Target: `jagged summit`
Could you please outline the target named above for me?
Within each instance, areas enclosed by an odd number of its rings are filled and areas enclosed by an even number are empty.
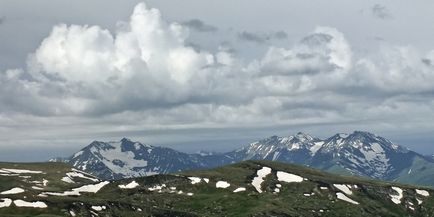
[[[128,138],[125,137],[121,139],[120,142],[131,142],[133,141]]]

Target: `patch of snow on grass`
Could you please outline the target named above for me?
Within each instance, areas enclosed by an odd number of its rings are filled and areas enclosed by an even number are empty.
[[[80,172],[74,171],[72,172],[70,172],[66,173],[67,177],[71,178],[76,177],[90,180],[94,182],[96,182],[100,180],[98,179],[87,176],[87,174],[84,174]]]
[[[203,178],[203,180],[207,183],[209,183],[209,179],[207,178]]]
[[[119,188],[124,189],[132,189],[137,187],[140,185],[135,181],[133,181],[125,185],[118,185]]]
[[[403,190],[401,188],[397,187],[392,187],[392,189],[398,193],[398,195],[394,195],[390,194],[390,195],[392,202],[394,202],[396,204],[400,204],[401,202],[401,200],[403,196]]]
[[[417,194],[427,197],[430,195],[428,191],[424,190],[421,190],[417,189],[415,190]]]
[[[11,199],[7,198],[1,198],[0,201],[0,208],[7,207],[9,207],[11,205],[12,201]]]
[[[106,206],[91,206],[92,209],[96,211],[101,211],[106,209]]]
[[[167,186],[164,184],[160,185],[156,185],[147,189],[150,191],[154,191],[163,189],[163,188]]]
[[[228,182],[224,181],[218,181],[216,184],[216,188],[228,188],[230,185]]]
[[[60,180],[67,183],[71,183],[71,184],[75,183],[70,177],[66,176],[67,177],[64,177]]]
[[[265,177],[271,173],[271,168],[267,167],[261,167],[263,168],[257,171],[257,176],[253,178],[252,183],[252,184],[259,193],[262,193],[261,185],[264,180]]]
[[[234,193],[246,191],[246,188],[242,187],[240,187],[238,188],[233,191]]]
[[[41,194],[37,195],[40,196],[48,195],[57,196],[71,196],[75,195],[76,196],[80,195],[81,192],[93,193],[97,193],[101,188],[110,183],[108,182],[110,181],[105,181],[95,184],[86,185],[76,188],[75,188],[70,191],[66,191],[62,193],[56,192],[45,192]]]
[[[23,169],[9,169],[3,168],[0,170],[4,171],[17,174],[41,174],[44,172],[40,171],[27,170]]]
[[[20,174],[0,174],[0,176],[17,176]]]
[[[69,212],[72,217],[75,217],[76,215],[74,211],[72,210],[69,211]]]
[[[37,190],[43,190],[43,188],[37,186],[33,186],[30,188]]]
[[[348,185],[340,184],[334,184],[334,187],[338,188],[339,190],[348,195],[352,195],[352,191],[349,189]]]
[[[301,182],[303,181],[303,177],[296,175],[280,171],[277,172],[278,181],[289,182],[287,183],[296,182]]]
[[[21,188],[17,187],[13,188],[9,190],[1,192],[0,194],[5,195],[12,194],[16,194],[23,193],[25,190]]]
[[[192,185],[197,184],[201,182],[201,178],[197,177],[189,177],[187,178],[191,180],[191,184],[194,184]]]
[[[86,185],[78,188],[72,189],[75,191],[81,192],[96,193],[102,188],[106,185],[109,184],[109,181],[105,181],[95,184]]]
[[[47,205],[43,202],[39,201],[33,202],[29,202],[22,200],[18,199],[20,200],[15,200],[12,202],[16,205],[15,206],[19,207],[23,207],[40,208],[47,208]]]
[[[187,193],[187,196],[193,196],[195,194],[191,193]]]
[[[349,198],[344,194],[340,192],[336,193],[337,198],[344,201],[354,204],[358,205],[359,204],[358,202],[353,200]]]

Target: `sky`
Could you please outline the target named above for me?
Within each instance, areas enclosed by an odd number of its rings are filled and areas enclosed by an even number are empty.
[[[192,0],[177,1],[171,0],[85,0],[74,1],[60,0],[1,0],[0,6],[0,161],[43,161],[56,156],[68,156],[95,140],[112,141],[127,137],[143,143],[170,147],[181,151],[194,152],[201,150],[224,152],[273,135],[288,136],[301,131],[320,138],[328,138],[336,133],[360,130],[372,132],[423,154],[434,153],[434,16],[434,0],[405,1],[401,0],[363,1],[331,0],[327,1],[261,0],[236,0],[226,1]]]

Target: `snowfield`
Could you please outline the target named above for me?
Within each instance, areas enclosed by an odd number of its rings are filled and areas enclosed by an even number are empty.
[[[137,187],[140,185],[135,181],[133,181],[125,185],[118,185],[119,188],[124,189],[132,189]]]
[[[216,184],[216,188],[228,188],[230,185],[228,182],[224,181],[218,181]]]
[[[238,188],[233,191],[234,193],[246,191],[246,188],[242,187],[240,187]]]
[[[334,187],[338,188],[339,190],[348,195],[352,195],[352,192],[348,186],[350,185],[340,184],[334,184]]]
[[[265,177],[271,173],[271,168],[267,167],[263,167],[263,168],[257,171],[257,176],[253,178],[252,183],[252,184],[259,193],[262,193],[261,185],[264,180]]]
[[[17,194],[25,192],[25,190],[21,188],[17,187],[13,188],[9,190],[1,192],[0,194],[4,195],[13,194]]]
[[[424,190],[421,190],[417,189],[415,190],[417,194],[427,197],[430,195],[428,191]]]
[[[197,184],[201,182],[201,178],[197,177],[189,177],[187,178],[191,180],[191,184],[194,184],[192,185]]]
[[[62,181],[64,181],[63,179],[67,180],[68,177],[72,182],[72,178],[75,177],[91,180],[90,181],[96,182],[100,180],[99,179],[91,177],[89,175],[78,170],[74,170],[74,171],[66,173],[66,176],[62,178]]]
[[[160,190],[166,187],[166,185],[164,184],[160,185],[156,185],[147,189],[150,191],[153,191]]]
[[[394,202],[396,204],[400,204],[401,202],[401,200],[403,196],[403,190],[401,188],[397,187],[392,187],[392,189],[398,193],[398,195],[394,195],[390,194],[390,195],[392,202]]]
[[[39,201],[33,202],[29,202],[22,200],[15,200],[12,202],[16,205],[15,206],[19,207],[23,207],[40,208],[47,208],[48,206],[43,202]]]
[[[303,177],[289,173],[284,172],[280,171],[277,172],[278,181],[281,181],[289,183],[296,182],[301,182],[305,179]]]
[[[337,198],[344,201],[354,204],[358,205],[359,204],[358,202],[353,200],[349,198],[344,194],[340,192],[336,193]]]
[[[45,196],[49,195],[56,196],[79,196],[81,191],[82,192],[93,193],[97,193],[101,188],[110,183],[108,182],[110,181],[106,181],[95,184],[86,185],[76,188],[75,188],[70,191],[66,191],[62,193],[58,192],[45,192],[38,195],[39,196]]]
[[[95,147],[91,147],[91,152],[97,156],[102,156],[101,161],[103,163],[112,171],[115,173],[119,173],[124,174],[128,177],[137,176],[136,172],[134,172],[134,167],[146,167],[148,164],[148,162],[144,160],[137,160],[135,155],[132,151],[128,151],[124,152],[121,147],[122,142],[111,142],[108,144],[112,147],[104,149],[99,149]],[[112,162],[117,161],[123,162],[123,165],[117,165]],[[150,175],[149,173],[140,175]]]
[[[101,211],[106,209],[106,206],[91,206],[92,209],[96,211]]]
[[[21,169],[10,169],[2,168],[1,170],[0,168],[0,172],[4,173],[8,173],[23,174],[40,174],[44,173],[41,171],[37,171]]]
[[[12,201],[11,199],[7,198],[1,198],[0,201],[0,208],[7,207],[9,207],[11,205]]]
[[[64,177],[62,177],[61,181],[72,184],[75,183],[70,177],[66,176]]]

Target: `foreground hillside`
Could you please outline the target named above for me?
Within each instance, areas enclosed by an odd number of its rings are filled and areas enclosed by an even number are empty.
[[[210,170],[185,172],[171,175],[158,175],[113,181],[104,181],[60,163],[18,164],[0,163],[0,216],[365,216],[430,216],[434,211],[434,190],[393,183],[389,183],[334,175],[303,167],[267,161],[248,161]]]

